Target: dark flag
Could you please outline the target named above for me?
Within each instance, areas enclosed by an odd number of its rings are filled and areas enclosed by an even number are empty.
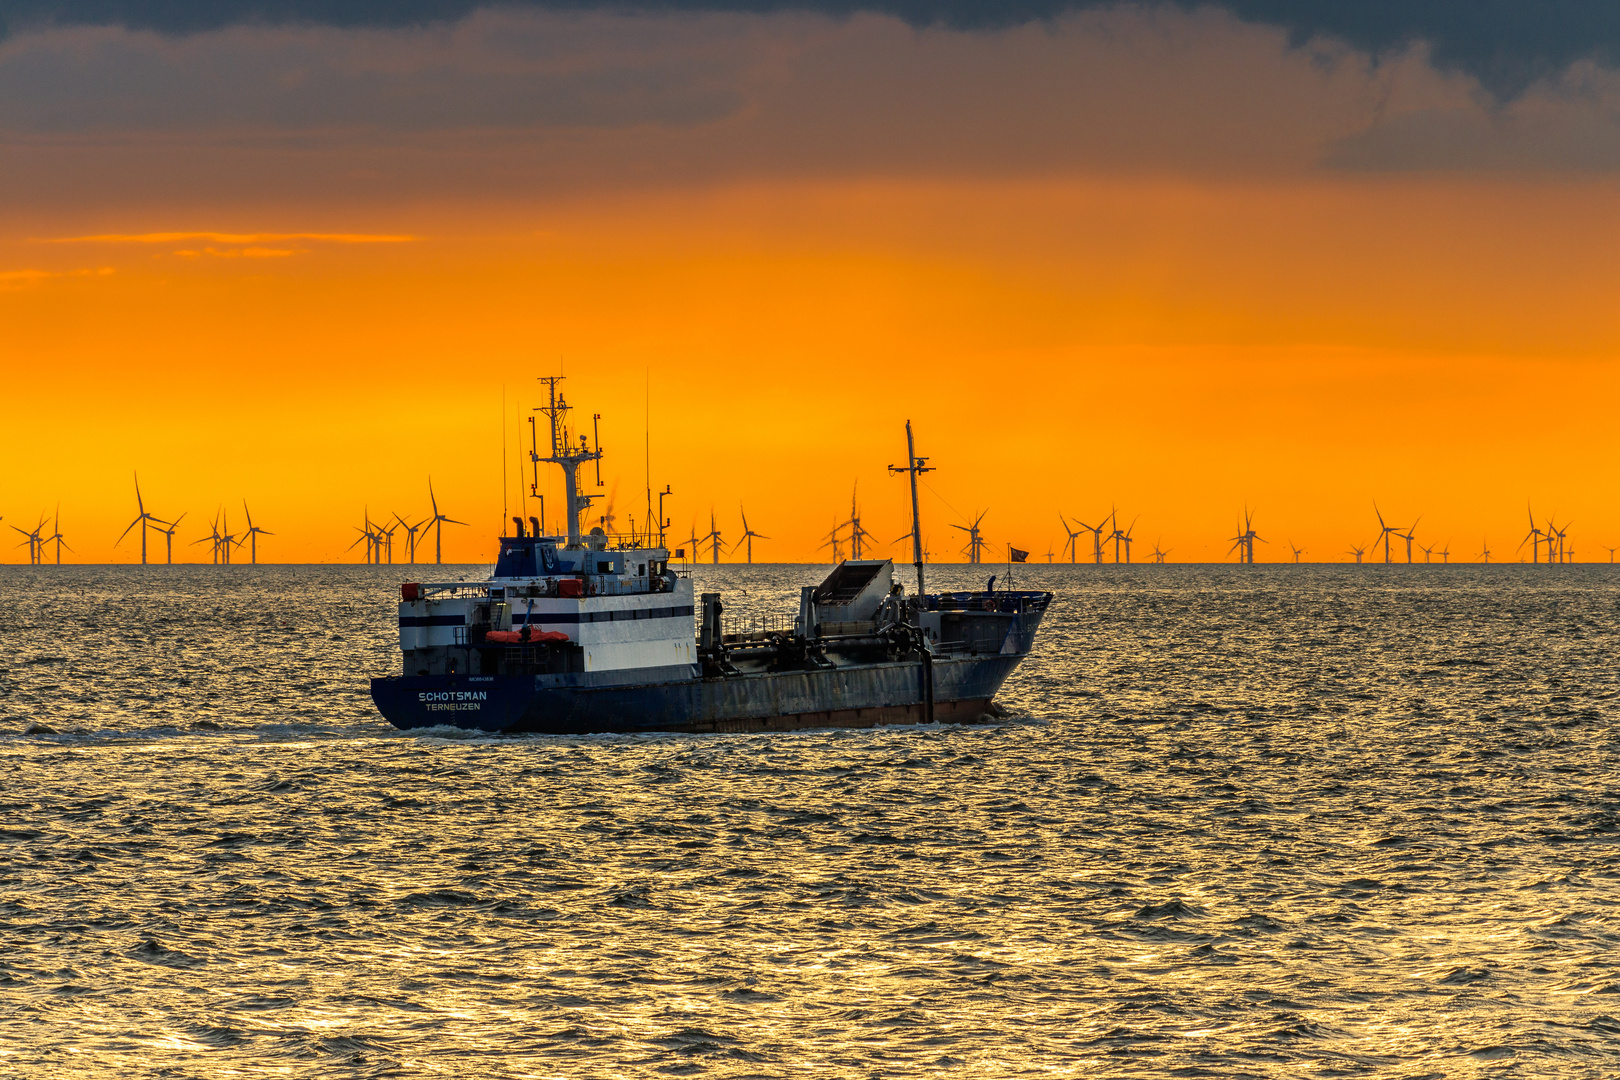
[[[1015,563],[1023,563],[1027,562],[1029,552],[1018,549],[1014,547],[1010,549],[1011,561]]]

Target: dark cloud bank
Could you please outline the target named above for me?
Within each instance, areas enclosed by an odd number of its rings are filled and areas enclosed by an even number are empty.
[[[1284,28],[1297,43],[1320,37],[1333,38],[1376,56],[1423,42],[1437,67],[1469,73],[1501,99],[1515,98],[1538,78],[1554,74],[1583,59],[1611,66],[1620,55],[1620,3],[1612,0],[1229,0],[1208,4],[1177,0],[1160,0],[1162,5],[1178,8],[1220,7],[1247,21]],[[941,26],[969,30],[992,30],[1055,18],[1071,12],[1122,5],[1096,0],[643,0],[633,3],[606,3],[593,0],[527,0],[492,5],[474,0],[0,0],[0,31],[11,34],[35,25],[112,25],[180,34],[245,23],[330,25],[335,27],[404,26],[454,20],[484,6],[541,7],[556,10],[601,10],[619,13],[718,12],[812,12],[835,16],[866,12],[895,16],[914,26]]]

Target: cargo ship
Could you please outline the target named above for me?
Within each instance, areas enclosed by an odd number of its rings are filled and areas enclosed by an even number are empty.
[[[549,463],[563,470],[566,535],[546,535],[539,517],[512,517],[513,531],[501,537],[496,565],[488,580],[403,583],[398,611],[402,672],[371,680],[372,697],[383,717],[401,729],[447,726],[482,731],[562,734],[751,731],[984,721],[997,715],[995,693],[1031,649],[1052,593],[1008,589],[926,593],[916,483],[927,461],[917,456],[907,423],[907,465],[889,468],[910,474],[917,589],[907,594],[890,560],[845,560],[818,586],[802,587],[797,608],[772,619],[727,617],[720,593],[695,594],[690,570],[671,560],[662,513],[637,535],[610,534],[600,525],[582,533],[581,519],[596,496],[582,493],[579,470],[602,459],[601,449],[573,436],[559,378],[548,377],[549,403],[535,410],[550,420],[550,451],[542,456],[537,424],[528,456],[535,469]]]

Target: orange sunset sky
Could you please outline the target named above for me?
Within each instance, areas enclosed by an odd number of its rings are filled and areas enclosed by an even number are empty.
[[[761,561],[809,561],[858,488],[866,527],[887,542],[908,530],[905,486],[884,468],[903,459],[907,418],[934,466],[922,509],[934,559],[961,560],[953,523],[981,510],[991,550],[1060,548],[1059,517],[1137,519],[1138,559],[1158,541],[1176,562],[1225,560],[1245,504],[1255,509],[1261,559],[1341,560],[1376,533],[1373,504],[1458,560],[1515,558],[1527,507],[1569,520],[1577,559],[1606,561],[1620,539],[1615,408],[1620,399],[1620,76],[1581,59],[1504,92],[1417,40],[1373,55],[1326,33],[1301,35],[1211,8],[1083,7],[1044,21],[962,29],[869,13],[481,9],[422,26],[228,25],[176,33],[91,24],[16,26],[0,45],[0,356],[5,375],[0,515],[25,528],[58,506],[73,561],[135,561],[133,473],[158,516],[188,515],[176,543],[195,562],[213,514],[251,504],[269,562],[348,560],[362,513],[424,515],[429,475],[445,511],[470,526],[445,529],[446,561],[489,560],[505,503],[517,513],[517,435],[542,376],[560,372],[580,414],[603,413],[604,477],[621,513],[643,517],[644,437],[679,536],[714,513],[729,544],[745,504]]]

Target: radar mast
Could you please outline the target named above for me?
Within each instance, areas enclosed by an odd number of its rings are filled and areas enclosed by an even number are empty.
[[[599,439],[594,450],[590,447],[584,435],[580,435],[576,446],[568,425],[568,414],[571,410],[558,386],[564,376],[551,376],[538,379],[548,385],[549,403],[532,410],[547,416],[550,422],[550,456],[539,456],[535,419],[531,416],[531,463],[533,470],[531,494],[538,498],[538,463],[555,463],[563,470],[569,547],[578,546],[582,543],[579,517],[599,495],[585,495],[580,491],[577,473],[579,466],[588,462],[599,462],[602,456]]]

